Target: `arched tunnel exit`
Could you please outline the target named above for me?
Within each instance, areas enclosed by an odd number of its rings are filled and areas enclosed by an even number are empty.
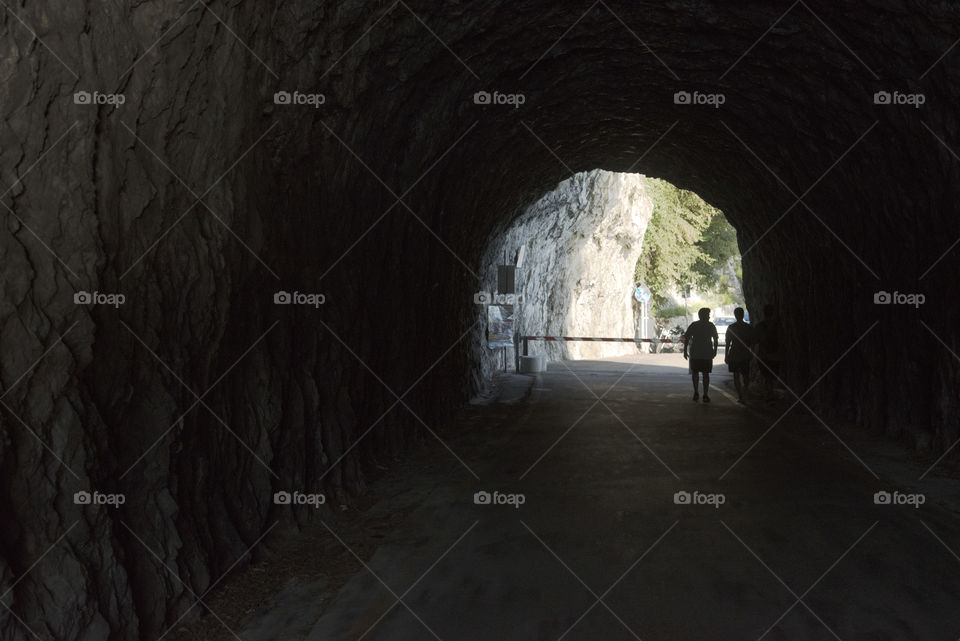
[[[7,639],[502,639],[957,638],[958,551],[958,306],[953,285],[960,261],[956,89],[960,10],[941,2],[629,2],[335,3],[52,2],[4,4],[0,145],[2,293],[0,312],[0,637]],[[489,285],[490,247],[558,184],[600,172],[660,178],[720,209],[735,229],[742,262],[742,303],[752,314],[771,301],[779,309],[775,392],[737,404],[716,356],[713,403],[692,402],[687,363],[677,353],[558,361],[537,375],[497,375],[478,353],[488,336],[474,296]],[[607,305],[585,305],[600,318]],[[763,345],[751,362],[762,370]]]
[[[663,180],[634,173],[618,173],[596,170],[577,174],[565,180],[528,207],[504,229],[493,234],[487,242],[479,271],[483,287],[474,294],[482,335],[473,344],[478,383],[490,383],[494,370],[523,371],[521,355],[549,359],[582,359],[680,351],[684,331],[697,316],[698,308],[708,307],[719,330],[719,349],[725,349],[725,328],[734,322],[736,308],[744,304],[741,264],[736,232],[721,211],[694,194]]]

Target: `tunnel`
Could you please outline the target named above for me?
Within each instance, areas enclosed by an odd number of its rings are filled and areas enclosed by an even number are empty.
[[[395,500],[438,488],[463,488],[463,545],[492,526],[469,497],[509,477],[501,497],[526,492],[526,505],[489,505],[515,547],[478,547],[479,583],[438,583],[431,596],[403,601],[457,534],[397,578],[361,589],[346,573],[317,608],[309,638],[557,639],[594,600],[593,611],[564,638],[953,638],[960,632],[949,594],[957,594],[959,62],[960,6],[932,1],[7,2],[3,4],[3,82],[1,83],[2,439],[0,442],[0,638],[88,640],[299,637],[276,621],[242,633],[243,618],[219,616],[234,580],[262,568],[263,593],[232,605],[238,612],[281,612],[292,542],[331,551],[359,575],[419,535]],[[684,366],[630,372],[617,361],[551,362],[544,376],[509,375],[503,385],[512,401],[477,408],[468,402],[490,382],[477,350],[487,330],[473,295],[489,284],[482,262],[489,241],[562,181],[591,170],[652,175],[699,194],[737,228],[746,307],[780,310],[786,418],[734,414],[734,404],[716,395],[711,411],[736,440],[708,434],[711,418],[693,411]],[[543,461],[560,466],[552,483],[535,471],[521,478],[536,452],[520,461],[510,455],[529,416],[542,417],[533,440],[547,447],[607,390],[626,444],[567,454],[562,441]],[[658,576],[638,585],[619,607],[603,592],[662,533],[693,538],[672,554],[690,601],[687,615]],[[584,516],[552,510],[537,494],[606,472],[668,498],[641,509],[599,491],[584,502]],[[759,532],[790,522],[774,494],[802,492],[807,542],[823,550],[807,571],[799,560],[776,565]],[[868,530],[863,546],[886,527],[900,547],[864,558],[901,558],[882,578],[836,558]],[[711,531],[730,555],[721,567],[751,567],[741,584],[713,568],[697,574],[695,534]],[[689,514],[669,497],[733,482],[726,504]],[[886,510],[866,497],[861,510],[842,508],[832,497],[861,490],[926,501]],[[438,623],[458,588],[475,595],[484,612]],[[545,589],[536,608],[524,586],[530,578],[581,589],[582,605]],[[566,569],[545,522],[562,521],[580,566]],[[381,590],[375,615],[350,622],[361,592]],[[644,436],[657,411],[673,413],[675,436]],[[447,532],[444,508],[434,505],[418,523],[424,532]],[[629,559],[580,549],[622,537]],[[498,550],[525,550],[530,567],[497,561]],[[765,468],[755,438],[784,444]],[[795,552],[802,545],[782,532],[765,539]],[[780,592],[760,613],[756,593]],[[503,596],[488,599],[478,585],[501,587]],[[719,473],[743,456],[743,466],[722,480]],[[840,457],[842,474],[818,457]],[[619,523],[594,534],[585,523]],[[718,584],[736,603],[708,594]],[[384,528],[360,527],[374,513]]]

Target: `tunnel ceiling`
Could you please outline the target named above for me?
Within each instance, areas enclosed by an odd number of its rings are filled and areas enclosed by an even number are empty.
[[[596,168],[661,176],[719,206],[738,229],[749,307],[777,301],[786,314],[788,382],[824,412],[945,452],[957,435],[957,302],[948,298],[958,265],[957,175],[960,8],[944,2],[553,2],[139,3],[12,2],[3,13],[0,161],[5,216],[2,327],[4,406],[2,576],[21,577],[12,606],[23,620],[57,638],[98,638],[108,625],[122,639],[161,632],[194,602],[183,583],[200,594],[279,521],[291,525],[296,517],[270,502],[273,490],[319,485],[338,503],[349,504],[377,463],[432,435],[468,393],[476,266],[490,234],[571,173]],[[69,500],[76,490],[95,486],[131,497],[117,513],[84,511]],[[872,305],[877,290],[927,293],[925,308]],[[273,304],[277,290],[324,294],[321,307]],[[123,305],[77,305],[73,296],[82,291],[124,294]],[[276,92],[323,94],[322,104],[275,104]],[[676,93],[722,94],[723,105],[675,104]],[[483,91],[523,95],[523,105],[474,103]],[[45,571],[26,574],[31,559],[61,538]],[[923,96],[924,104],[875,104],[875,93]],[[123,104],[86,104],[82,94],[123,94]],[[18,620],[0,611],[0,623],[13,639],[24,632]]]

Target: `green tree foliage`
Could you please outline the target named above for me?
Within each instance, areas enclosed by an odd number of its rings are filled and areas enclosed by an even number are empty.
[[[668,302],[668,295],[671,290],[692,286],[701,292],[715,294],[723,302],[731,302],[739,288],[734,270],[740,265],[735,231],[720,211],[704,201],[695,193],[680,189],[665,180],[647,178],[648,192],[654,203],[654,210],[643,241],[643,250],[635,270],[636,281],[651,288],[658,308]]]

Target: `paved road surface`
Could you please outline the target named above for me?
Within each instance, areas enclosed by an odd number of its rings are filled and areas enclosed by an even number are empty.
[[[886,458],[892,445],[848,435],[849,452],[817,419],[795,412],[768,431],[777,415],[739,406],[717,389],[710,405],[692,402],[689,378],[678,355],[655,355],[616,360],[556,363],[534,382],[530,397],[515,405],[472,409],[470,432],[446,441],[464,464],[447,478],[410,479],[411,485],[428,484],[426,497],[334,598],[306,638],[314,641],[367,639],[371,641],[618,640],[908,640],[954,641],[960,636],[960,519],[948,506],[960,496],[957,483],[932,474],[918,481],[927,465]],[[926,492],[925,505],[874,505],[875,491]],[[474,504],[474,493],[484,492],[524,496],[522,505]],[[729,387],[729,375],[719,371],[714,387]],[[690,492],[691,504],[675,504],[677,492]]]

